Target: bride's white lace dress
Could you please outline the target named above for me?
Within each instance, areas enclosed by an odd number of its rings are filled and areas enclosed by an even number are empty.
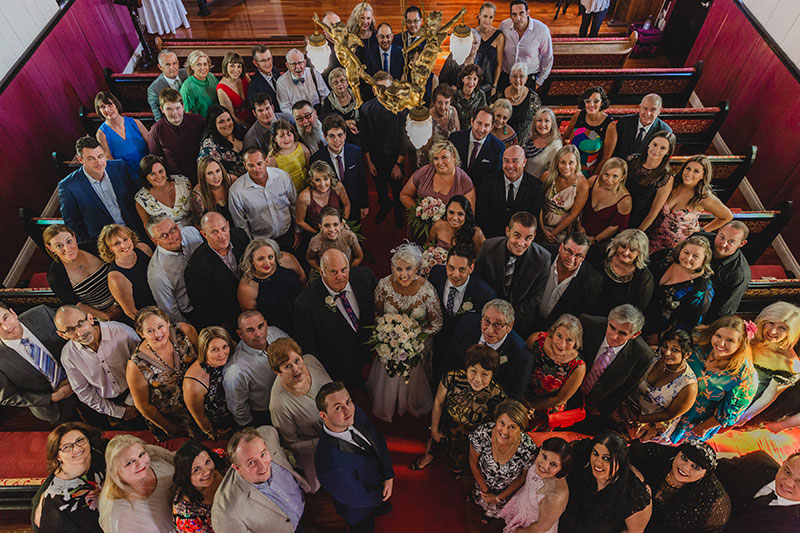
[[[367,387],[373,399],[373,414],[382,420],[391,421],[395,412],[400,415],[408,412],[418,418],[430,413],[433,405],[433,397],[426,372],[429,368],[433,342],[433,335],[442,328],[442,317],[440,303],[434,287],[426,280],[415,295],[402,295],[396,292],[392,286],[390,275],[379,281],[375,291],[376,317],[389,313],[401,313],[409,315],[422,324],[422,332],[431,335],[425,340],[422,361],[410,372],[408,384],[402,376],[390,377],[380,359],[376,357],[374,361],[367,380]]]

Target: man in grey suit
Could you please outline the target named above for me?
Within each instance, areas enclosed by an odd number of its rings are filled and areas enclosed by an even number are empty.
[[[671,127],[658,117],[662,109],[662,99],[658,94],[652,93],[644,97],[639,106],[639,113],[624,116],[618,119],[616,127],[618,139],[613,156],[628,160],[629,156],[641,153],[646,150],[650,141],[658,131],[672,131]]]
[[[158,55],[158,67],[161,73],[150,85],[147,90],[147,95],[148,103],[154,115],[155,122],[162,118],[162,112],[159,103],[159,96],[161,91],[166,87],[170,87],[178,91],[183,81],[187,79],[188,75],[187,71],[179,66],[179,61],[177,55],[173,52],[167,49],[162,49]]]
[[[42,420],[55,424],[67,421],[74,412],[77,402],[60,361],[60,356],[65,340],[58,336],[54,323],[54,311],[43,304],[18,315],[4,303],[0,302],[0,406],[29,407],[33,415]]]

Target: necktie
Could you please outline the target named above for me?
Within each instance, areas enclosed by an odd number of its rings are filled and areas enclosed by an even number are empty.
[[[507,208],[511,207],[514,201],[514,187],[513,183],[508,185],[508,190],[507,194],[506,203]]]
[[[383,52],[383,70],[388,73],[389,71],[388,52]]]
[[[40,347],[27,338],[24,338],[20,341],[26,351],[33,361],[35,365],[48,379],[55,390],[58,385],[65,377],[64,371],[58,365],[55,360],[51,357],[46,352],[42,351]]]
[[[450,287],[449,293],[448,293],[446,305],[446,309],[450,315],[454,315],[454,303],[455,297],[457,293],[457,289],[454,287]]]
[[[777,498],[777,493],[773,490],[767,494],[754,498],[753,502],[754,506],[763,507],[769,506],[771,502],[775,501]]]
[[[645,135],[645,129],[642,125],[642,127],[640,127],[635,141],[635,148],[637,152],[641,152],[642,147],[642,143]]]
[[[505,273],[504,281],[505,295],[508,299],[510,297],[515,267],[515,263],[518,257],[511,255],[508,259],[505,266]]]
[[[590,372],[586,377],[583,383],[582,389],[585,394],[588,394],[596,384],[600,377],[609,365],[611,361],[611,357],[614,352],[613,348],[609,346],[595,361]]]
[[[181,85],[181,81],[179,77],[176,77],[171,83],[172,88],[176,90],[179,90]]]
[[[344,174],[344,165],[343,163],[341,154],[336,156],[337,165],[339,174],[339,181],[343,180]]]
[[[294,85],[296,85],[300,83],[304,83],[305,82],[305,78],[304,77],[296,78],[293,77],[291,78]]]
[[[475,160],[480,149],[481,144],[478,142],[474,142],[473,144],[473,148],[470,156],[468,168],[472,166]]]
[[[350,429],[349,432],[354,442],[361,448],[365,451],[373,455],[377,455],[375,450],[369,442],[356,433],[354,429]]]
[[[341,301],[350,320],[353,326],[354,330],[358,331],[359,324],[359,320],[347,298],[346,293],[343,291],[337,295]]]
[[[268,83],[269,86],[274,90],[275,90],[275,85],[274,78],[271,76],[267,76],[266,79]]]

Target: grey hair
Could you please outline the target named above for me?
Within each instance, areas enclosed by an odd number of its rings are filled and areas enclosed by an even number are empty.
[[[345,69],[341,67],[336,67],[330,71],[327,78],[329,85],[332,85],[334,79],[341,77],[347,79],[347,75]]]
[[[522,71],[523,75],[527,77],[529,75],[528,64],[524,62],[518,62],[513,64],[509,72],[510,74],[517,70],[518,70]]]
[[[575,342],[575,350],[580,351],[583,346],[582,340],[583,330],[580,320],[576,316],[566,313],[559,317],[551,326],[548,331],[551,336],[560,327],[564,327],[567,331],[569,335]]]
[[[286,53],[285,57],[288,62],[290,54],[298,54],[302,57],[304,58],[305,54],[300,50],[296,48],[292,48]]]
[[[254,268],[252,258],[256,251],[258,249],[265,246],[272,248],[275,254],[275,260],[277,264],[280,257],[280,248],[275,240],[267,238],[255,238],[247,246],[242,256],[240,263],[240,267],[243,279],[250,280],[254,278]]]
[[[150,217],[147,222],[146,227],[147,232],[152,238],[153,234],[152,231],[153,227],[157,225],[165,220],[171,218],[163,213]]]
[[[163,62],[162,59],[169,55],[176,55],[176,59],[177,58],[177,54],[171,50],[165,48],[160,51],[157,57],[158,63],[163,66]]]
[[[607,246],[607,255],[610,260],[616,255],[618,247],[623,245],[632,251],[640,252],[635,260],[634,265],[636,269],[641,269],[645,268],[649,260],[649,241],[647,236],[643,231],[633,228],[629,228],[617,234]]]
[[[414,243],[407,242],[400,245],[392,250],[391,265],[396,266],[397,262],[402,261],[417,268],[420,264],[422,255],[422,251],[421,247]]]
[[[494,309],[503,314],[507,324],[513,323],[515,319],[515,313],[512,304],[505,300],[496,297],[485,304],[482,310],[481,316],[484,316],[488,309]]]
[[[633,330],[632,333],[641,331],[645,321],[644,315],[633,304],[623,304],[614,308],[609,312],[608,319],[623,324],[630,324]]]

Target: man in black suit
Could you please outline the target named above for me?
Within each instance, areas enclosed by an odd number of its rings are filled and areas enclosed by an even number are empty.
[[[276,112],[284,111],[288,113],[290,110],[281,110],[277,98],[276,85],[277,81],[280,76],[278,69],[274,67],[272,54],[268,47],[264,45],[254,45],[251,50],[252,60],[257,70],[251,78],[247,96],[251,102],[258,93],[267,93],[270,97]]]
[[[567,236],[555,254],[539,307],[539,320],[534,329],[538,331],[546,331],[561,315],[566,313],[577,315],[583,310],[595,308],[598,303],[602,280],[600,275],[585,259],[589,249],[589,239],[584,233],[576,232]]]
[[[491,108],[484,106],[475,111],[470,122],[470,128],[457,131],[452,133],[449,138],[456,148],[459,155],[461,168],[465,170],[472,180],[477,190],[481,187],[484,177],[491,173],[500,171],[502,164],[502,156],[505,149],[504,143],[490,133],[493,127],[494,118]]]
[[[310,353],[316,356],[334,380],[340,380],[355,386],[363,386],[362,367],[370,360],[371,350],[364,345],[372,333],[368,326],[374,324],[374,291],[378,281],[370,269],[363,267],[350,268],[346,256],[336,248],[325,252],[320,259],[320,278],[312,282],[295,300],[293,323],[304,326],[297,329],[296,338],[305,353]]]
[[[403,167],[405,158],[403,125],[405,124],[405,113],[395,114],[388,110],[375,98],[364,103],[360,109],[359,131],[368,171],[372,174],[378,194],[379,210],[375,219],[376,224],[383,222],[391,209],[394,209],[395,223],[398,228],[402,227],[404,220],[404,209],[399,198],[403,183]],[[388,88],[392,82],[391,74],[380,71],[373,76],[376,83]],[[389,186],[392,190],[392,199],[389,198]]]
[[[58,335],[54,322],[55,311],[41,304],[19,315],[4,303],[0,302],[0,406],[27,407],[36,418],[55,424],[67,421],[73,415],[77,401],[60,361],[61,351],[66,341]]]
[[[392,44],[392,29],[390,25],[384,22],[379,25],[377,29],[377,36],[378,46],[369,48],[365,51],[367,72],[372,75],[381,70],[390,73],[394,79],[402,78],[404,64],[403,59],[402,48]]]
[[[534,324],[538,317],[538,309],[547,280],[551,261],[550,253],[543,247],[533,242],[536,230],[536,218],[530,213],[521,211],[512,216],[506,229],[506,236],[487,239],[478,254],[475,271],[483,279],[501,296],[512,303],[516,316],[515,330],[525,339],[534,331]]]
[[[662,99],[658,94],[652,93],[644,97],[639,106],[639,113],[620,117],[616,122],[617,136],[617,142],[612,156],[628,160],[629,156],[642,153],[647,147],[650,141],[658,131],[672,131],[671,127],[658,117],[662,109]]]
[[[730,497],[732,512],[725,531],[729,533],[783,533],[797,530],[800,523],[800,452],[793,453],[780,465],[764,451],[760,450],[732,459],[719,459],[716,473]]]
[[[184,271],[185,282],[189,298],[195,312],[195,324],[198,329],[213,325],[223,326],[234,337],[237,329],[237,318],[241,310],[237,295],[237,289],[241,275],[240,260],[249,242],[246,232],[238,227],[230,228],[229,222],[217,211],[210,211],[201,218],[201,233],[206,240],[192,254]]]
[[[332,114],[325,117],[322,122],[323,134],[328,146],[312,154],[310,162],[321,160],[327,162],[334,170],[339,180],[344,186],[351,204],[351,219],[356,221],[367,216],[369,209],[369,202],[365,171],[360,147],[346,142],[346,134],[348,130],[344,119],[339,114]]]
[[[695,234],[706,237],[713,246],[713,256],[711,262],[711,266],[713,270],[712,283],[714,290],[714,295],[708,311],[705,316],[703,322],[708,324],[720,317],[735,314],[751,279],[751,272],[749,264],[741,249],[746,244],[749,233],[748,227],[741,221],[733,220],[720,228],[716,234],[705,232],[699,232]]]
[[[486,303],[497,297],[495,291],[477,275],[473,275],[475,256],[473,248],[466,246],[452,246],[448,252],[445,265],[436,265],[430,271],[428,279],[435,289],[439,298],[443,319],[443,327],[435,337],[433,349],[433,373],[437,378],[444,373],[443,358],[452,337],[454,329],[463,316],[470,313],[476,313],[483,308]],[[438,380],[433,384],[438,387]]]
[[[454,370],[463,368],[467,349],[474,344],[484,344],[498,352],[500,359],[500,366],[494,378],[503,388],[510,398],[521,399],[529,381],[533,368],[533,357],[522,338],[514,329],[515,311],[507,301],[497,298],[490,301],[483,307],[481,316],[471,313],[464,316],[456,326],[448,352],[446,353],[444,371]]]
[[[607,418],[632,391],[643,377],[653,358],[653,352],[640,336],[644,320],[642,313],[631,304],[624,304],[611,310],[608,318],[585,315],[579,316],[583,329],[583,347],[582,356],[587,366],[587,372],[581,388],[588,412]]]
[[[409,45],[414,44],[415,40],[412,36],[419,31],[421,27],[423,18],[422,12],[420,8],[412,5],[407,8],[405,12],[405,30],[394,36],[392,44],[402,48]],[[424,47],[426,41],[422,41],[418,47]],[[404,33],[405,34],[406,44],[403,43]]]
[[[480,189],[476,192],[477,196],[476,202],[477,206],[476,220],[487,238],[502,236],[512,215],[520,211],[527,211],[537,218],[542,206],[543,198],[541,181],[524,170],[527,160],[523,149],[519,145],[514,145],[505,150],[502,156],[502,170],[488,174],[483,178]]]

